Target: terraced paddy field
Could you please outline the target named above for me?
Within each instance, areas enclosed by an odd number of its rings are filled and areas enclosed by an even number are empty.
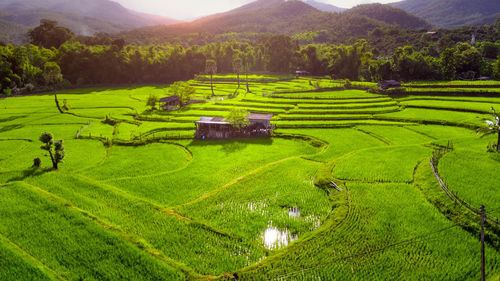
[[[203,77],[188,82],[197,89],[196,99],[205,100],[173,112],[149,111],[145,104],[150,95],[165,96],[169,85],[131,88],[85,89],[60,92],[58,98],[69,106],[62,115],[58,113],[51,94],[0,99],[0,280],[476,280],[480,279],[480,218],[476,211],[483,204],[486,208],[486,280],[500,280],[500,192],[500,154],[487,152],[488,144],[496,141],[496,136],[481,137],[475,133],[491,115],[492,106],[500,111],[500,97],[489,94],[498,90],[492,82],[482,84],[446,83],[429,85],[453,89],[454,95],[412,95],[395,98],[362,90],[363,83],[353,84],[357,89],[341,90],[342,82],[325,79],[296,79],[285,76],[253,76],[248,86],[253,93],[238,88],[234,76],[217,76],[214,83],[215,97],[211,97],[210,82]],[[273,114],[274,133],[272,138],[207,141],[194,140],[195,121],[202,117],[227,117],[233,109]],[[57,139],[64,139],[67,155],[59,170],[51,170],[50,160],[40,148],[39,135],[51,131]],[[488,97],[455,94],[461,87],[487,87]],[[446,186],[440,185],[430,164],[433,154],[436,171]],[[42,158],[42,168],[30,168],[35,157]],[[416,82],[413,87],[426,85]]]

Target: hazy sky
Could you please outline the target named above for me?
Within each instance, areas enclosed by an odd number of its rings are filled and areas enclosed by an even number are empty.
[[[252,0],[113,0],[120,3],[124,6],[131,9],[142,12],[156,14],[176,19],[189,20],[198,17],[231,10],[247,3],[252,2]],[[398,0],[376,0],[372,1],[368,0],[316,0],[340,7],[348,8],[358,4],[375,2],[386,3],[395,2]]]

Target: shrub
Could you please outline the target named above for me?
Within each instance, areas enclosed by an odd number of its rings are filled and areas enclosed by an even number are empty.
[[[102,122],[106,124],[108,124],[112,126],[116,125],[118,122],[116,120],[112,119],[112,117],[108,114]]]
[[[33,162],[33,166],[31,167],[35,168],[39,168],[41,165],[41,159],[39,157],[35,157],[37,158],[34,158]]]
[[[25,88],[28,93],[34,92],[32,91],[36,88],[35,87],[33,84],[29,83],[25,85]]]
[[[8,88],[3,90],[3,94],[6,96],[10,96],[12,93],[12,89]]]
[[[63,102],[63,109],[67,111],[71,110],[70,109],[70,107],[67,101],[67,99],[64,99]]]
[[[344,88],[349,89],[352,87],[352,84],[350,80],[349,79],[345,79],[344,84]]]
[[[488,143],[487,148],[487,152],[493,153],[491,152],[497,152],[497,147],[496,143],[492,142],[489,142],[491,143]]]

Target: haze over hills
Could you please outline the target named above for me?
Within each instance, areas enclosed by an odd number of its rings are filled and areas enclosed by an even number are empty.
[[[463,25],[475,25],[490,24],[500,17],[500,2],[497,0],[407,0],[390,4],[394,7],[400,8],[406,11],[422,18],[439,27],[451,28]]]
[[[313,0],[304,0],[305,3],[321,11],[328,12],[342,12],[348,9],[342,8],[332,5],[326,3]]]
[[[171,38],[184,34],[208,32],[214,34],[233,33],[276,33],[293,35],[298,33],[314,31],[326,33],[328,37],[332,37],[346,39],[352,36],[363,36],[376,27],[388,27],[393,24],[401,27],[418,29],[429,27],[428,23],[408,14],[402,10],[387,6],[383,7],[369,5],[349,12],[339,13],[323,12],[301,1],[292,0],[288,1],[282,0],[258,0],[228,12],[206,17],[192,22],[169,26],[146,27],[122,34],[132,41],[136,38]],[[382,12],[390,13],[389,15],[373,17],[372,14],[376,15]],[[373,13],[369,12],[374,9]]]
[[[60,25],[70,28],[73,32],[83,35],[92,35],[97,32],[115,33],[140,27],[164,24],[166,25],[177,23],[181,21],[166,18],[154,15],[143,14],[127,9],[115,2],[107,0],[89,0],[83,1],[61,0],[0,0],[0,19],[4,28],[0,29],[0,39],[10,42],[21,43],[26,41],[25,34],[28,29],[37,26],[41,19],[50,19],[58,21]]]
[[[423,19],[416,16],[408,13],[401,9],[392,7],[388,5],[378,4],[367,4],[359,5],[348,10],[344,13],[351,13],[365,16],[382,21],[389,24],[393,24],[398,26],[402,28],[407,28],[411,29],[418,28],[431,28],[431,25]]]

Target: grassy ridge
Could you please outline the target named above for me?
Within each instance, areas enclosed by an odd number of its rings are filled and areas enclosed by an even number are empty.
[[[175,270],[160,263],[152,257],[140,251],[116,236],[111,234],[92,222],[91,220],[71,211],[63,206],[46,199],[38,193],[26,188],[21,185],[15,184],[2,189],[0,233],[13,242],[21,247],[32,256],[57,272],[65,279],[72,279],[87,278],[103,280],[135,279],[152,280],[162,280],[183,279]]]
[[[228,81],[215,82],[216,97],[211,97],[209,81],[189,81],[199,91],[195,99],[205,99],[206,103],[189,105],[175,112],[151,112],[145,103],[150,95],[167,96],[168,86],[63,91],[58,95],[69,107],[67,114],[58,114],[51,94],[0,100],[0,214],[0,266],[0,274],[12,274],[20,280],[56,278],[102,280],[222,279],[236,276],[244,280],[294,279],[353,280],[474,280],[478,278],[478,223],[465,211],[451,207],[450,199],[431,192],[435,178],[421,169],[437,146],[453,141],[455,149],[440,160],[439,170],[451,190],[471,205],[484,204],[493,213],[497,200],[496,177],[491,173],[499,160],[484,151],[491,138],[479,139],[474,128],[483,126],[490,104],[500,104],[499,98],[424,96],[394,99],[357,90],[320,92],[317,87],[341,87],[343,82],[324,79],[293,79],[280,82],[281,77],[269,76],[270,81],[250,83],[251,94],[238,90],[234,77],[219,77]],[[211,141],[193,141],[194,122],[201,116],[226,116],[234,109],[273,114],[276,136],[270,139]],[[59,171],[49,171],[50,161],[39,148],[38,136],[46,130],[65,140],[67,156]],[[496,232],[487,229],[487,274],[494,280],[500,271],[500,255],[494,241],[500,241]],[[275,228],[289,238],[289,247],[266,244],[266,234]],[[30,168],[34,157],[42,157],[42,169]],[[106,115],[117,121],[114,125],[102,123]],[[290,213],[290,208],[301,210],[299,217]],[[430,107],[434,109],[413,108],[409,106]],[[331,186],[333,180],[341,192]],[[75,139],[78,130],[81,138]],[[472,111],[462,112],[443,109]]]

